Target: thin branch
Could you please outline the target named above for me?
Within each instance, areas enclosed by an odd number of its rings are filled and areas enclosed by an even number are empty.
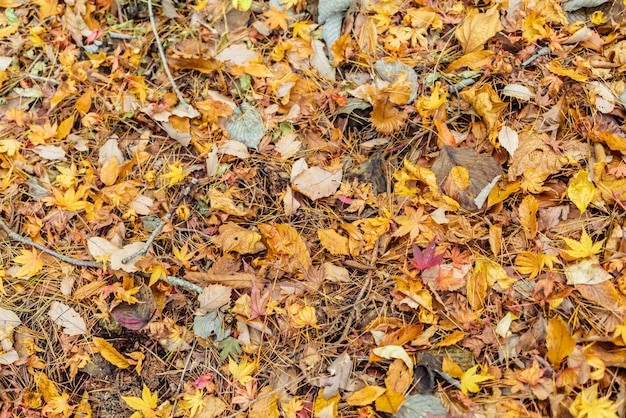
[[[2,218],[0,218],[0,227],[6,232],[10,239],[21,242],[23,244],[36,248],[65,262],[79,266],[85,267],[102,268],[103,264],[99,262],[92,262],[80,260],[75,259],[61,254],[47,248],[35,242],[16,233],[6,224]]]
[[[141,249],[137,251],[131,255],[123,259],[122,263],[126,264],[127,263],[134,258],[138,256],[145,255],[148,251],[150,247],[167,222],[172,218],[174,213],[176,209],[181,203],[184,198],[190,193],[192,187],[198,183],[198,179],[193,178],[188,186],[184,189],[182,193],[176,201],[170,208],[169,212],[161,219],[160,218],[159,223],[155,228]]]
[[[184,105],[188,105],[187,104],[182,94],[178,88],[171,72],[167,63],[165,54],[157,29],[153,9],[152,0],[148,0],[148,9],[150,22],[151,26],[155,39],[161,61],[165,72],[173,88],[180,103]]]

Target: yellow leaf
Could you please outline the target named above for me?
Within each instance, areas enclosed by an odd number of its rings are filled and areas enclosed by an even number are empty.
[[[408,368],[404,362],[400,359],[395,359],[388,368],[385,379],[385,386],[386,388],[402,394],[407,391],[413,382],[413,369]]]
[[[55,397],[59,397],[59,393],[54,382],[49,379],[43,372],[37,372],[34,377],[38,392],[41,393],[45,401],[48,402]]]
[[[395,414],[406,399],[403,395],[392,390],[387,389],[384,394],[378,397],[375,402],[375,406],[377,411],[382,412],[386,412],[391,414]]]
[[[219,226],[219,235],[214,239],[214,243],[225,253],[235,252],[241,254],[254,254],[259,252],[265,250],[265,246],[261,242],[262,236],[258,233],[241,227],[233,222],[230,222]]]
[[[180,182],[190,174],[189,172],[184,172],[182,164],[179,161],[174,164],[168,164],[169,170],[167,173],[162,175],[161,177],[170,180],[168,186],[171,187],[176,184]]]
[[[81,95],[76,101],[75,106],[76,110],[82,115],[85,115],[90,109],[92,105],[92,99],[94,92],[93,88],[89,88],[86,92]]]
[[[302,238],[295,229],[291,225],[283,224],[263,224],[258,226],[261,233],[265,238],[268,249],[267,259],[271,259],[281,260],[281,266],[286,272],[291,273],[296,271],[307,272],[312,265],[312,263],[309,252]]]
[[[476,374],[479,365],[475,365],[475,366],[465,371],[462,375],[460,379],[461,383],[461,389],[466,396],[469,392],[474,393],[478,392],[481,388],[477,384],[494,378],[494,377],[486,373],[486,368],[482,368],[483,371],[479,374]]]
[[[403,347],[398,345],[386,345],[386,346],[374,348],[373,353],[380,357],[387,359],[401,359],[409,369],[413,369],[413,362]]]
[[[561,64],[556,60],[552,60],[548,67],[551,72],[557,75],[564,76],[568,77],[576,81],[586,81],[588,77],[573,70],[563,68]]]
[[[232,7],[240,11],[244,12],[250,9],[252,2],[252,0],[231,0]]]
[[[450,171],[450,176],[452,180],[459,189],[463,191],[467,189],[470,185],[469,171],[465,167],[461,166],[454,166]]]
[[[278,391],[272,390],[272,387],[268,385],[261,389],[256,397],[257,401],[253,403],[248,414],[248,418],[279,418],[280,414],[278,408]]]
[[[477,69],[489,64],[491,62],[494,52],[487,50],[480,50],[463,55],[462,57],[452,62],[444,72],[449,73],[453,72],[458,69],[465,67],[472,69]]]
[[[571,354],[575,347],[575,341],[569,332],[566,325],[560,317],[553,317],[548,322],[546,330],[546,345],[548,350],[547,357],[550,362],[556,369],[560,368],[561,363],[565,358]]]
[[[401,237],[407,234],[409,234],[412,243],[418,236],[422,236],[422,241],[428,242],[434,238],[435,234],[430,226],[433,222],[429,214],[425,212],[425,207],[421,204],[417,209],[417,210],[410,206],[405,206],[405,215],[392,218],[400,226],[393,234],[394,237]]]
[[[377,131],[383,134],[391,134],[399,130],[403,127],[408,116],[408,113],[398,110],[388,98],[384,96],[378,96],[374,102],[372,111],[370,115],[370,121]]]
[[[463,373],[461,367],[451,360],[448,356],[444,356],[442,360],[442,371],[453,377],[458,379],[462,377]]]
[[[62,416],[69,416],[72,412],[75,406],[70,406],[69,401],[69,394],[63,392],[60,396],[56,396],[49,400],[46,405],[42,409],[42,416],[48,416],[58,414]]]
[[[338,413],[338,404],[341,398],[340,393],[333,396],[328,399],[325,398],[324,393],[324,389],[321,389],[318,394],[315,400],[314,405],[314,412],[316,417],[320,416],[323,411],[329,414],[324,416],[330,416],[336,417]],[[330,414],[327,412],[330,411]]]
[[[282,10],[277,9],[271,5],[269,10],[262,15],[268,18],[266,20],[264,23],[268,25],[271,30],[279,28],[284,29],[282,30],[287,31],[289,26],[288,20],[293,20],[293,17],[288,13],[286,9]]]
[[[587,170],[580,170],[570,180],[567,191],[569,199],[573,202],[582,214],[591,202],[596,192],[596,189],[593,183],[589,180]]]
[[[102,338],[94,337],[93,341],[100,354],[109,362],[115,366],[121,369],[125,369],[131,366],[130,365],[126,358],[113,347],[112,345]]]
[[[470,103],[481,117],[489,132],[490,132],[497,128],[500,119],[503,112],[507,105],[500,98],[497,92],[488,83],[481,86],[465,89],[460,93],[461,97]]]
[[[318,232],[318,237],[322,246],[333,255],[350,255],[349,244],[349,239],[341,235],[332,229],[319,229]]]
[[[603,12],[599,10],[595,10],[592,14],[591,13],[590,20],[593,25],[601,25],[605,23],[606,23],[607,19]]]
[[[601,398],[598,398],[598,385],[597,383],[583,390],[576,396],[576,398],[569,407],[569,411],[573,416],[581,418],[618,418],[618,409],[620,406],[620,402],[615,402],[610,399],[610,395],[607,395]]]
[[[455,34],[461,45],[465,54],[481,49],[486,42],[502,29],[500,21],[500,14],[497,6],[493,6],[485,13],[475,13],[475,10],[469,13],[465,20],[457,27]]]
[[[255,362],[248,362],[248,359],[244,357],[239,364],[236,361],[229,357],[228,369],[232,377],[236,380],[241,384],[244,385],[248,382],[250,382],[254,379],[250,376],[256,371],[257,365]]]
[[[369,385],[358,391],[353,393],[346,401],[349,405],[354,406],[362,406],[367,405],[373,402],[387,390],[381,387]]]
[[[125,401],[128,406],[134,410],[142,412],[145,416],[150,415],[154,416],[154,412],[153,409],[157,407],[158,394],[155,392],[153,395],[144,383],[141,398],[137,397],[128,397],[122,396],[121,398]]]
[[[188,411],[190,417],[194,417],[198,412],[203,410],[206,405],[205,397],[202,390],[196,388],[194,394],[185,393],[182,400],[177,404],[180,408]]]
[[[604,239],[594,244],[591,238],[587,233],[585,229],[583,228],[580,242],[563,236],[562,238],[570,249],[568,250],[560,250],[561,254],[571,260],[586,258],[592,256],[601,252]]]
[[[31,277],[37,274],[43,268],[43,263],[38,252],[34,248],[30,250],[20,249],[21,255],[16,257],[12,260],[16,263],[21,264],[20,268],[15,275],[17,277]]]
[[[100,178],[105,186],[111,186],[116,183],[118,177],[119,169],[119,161],[117,157],[113,156],[106,161],[103,165],[100,171]]]
[[[19,21],[13,23],[12,24],[0,29],[0,39],[2,39],[9,36],[14,34],[18,29],[20,25]]]
[[[524,229],[525,235],[527,240],[532,240],[536,236],[538,227],[537,216],[538,206],[538,202],[536,198],[532,195],[526,195],[522,201],[519,207],[519,217],[520,223]]]
[[[70,133],[75,121],[75,119],[74,115],[71,115],[60,123],[56,133],[56,138],[60,140],[65,138]]]

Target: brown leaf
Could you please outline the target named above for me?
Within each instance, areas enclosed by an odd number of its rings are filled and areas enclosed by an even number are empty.
[[[487,197],[502,173],[501,167],[491,156],[481,155],[472,149],[454,148],[444,145],[432,166],[432,170],[437,178],[437,182],[446,194],[460,203],[463,208],[473,211],[481,209],[486,201]],[[453,168],[458,166],[463,167],[469,175],[469,185],[465,190],[461,190],[452,176]]]

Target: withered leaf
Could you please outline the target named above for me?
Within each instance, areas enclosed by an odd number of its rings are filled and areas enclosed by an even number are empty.
[[[503,172],[499,164],[490,156],[478,154],[474,149],[460,148],[453,148],[445,144],[431,168],[437,179],[438,184],[448,196],[458,201],[463,208],[472,211],[480,210],[483,206],[489,193]],[[466,169],[469,174],[470,186],[463,190],[458,187],[451,175],[451,171],[455,166],[460,166]]]

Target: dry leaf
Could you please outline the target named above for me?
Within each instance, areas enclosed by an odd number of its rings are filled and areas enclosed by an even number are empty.
[[[74,309],[63,303],[53,301],[49,310],[48,315],[56,325],[63,327],[63,332],[68,335],[72,336],[86,334],[87,332],[87,328],[85,322],[79,314]]]
[[[204,288],[203,292],[198,297],[199,306],[195,313],[197,315],[203,315],[210,311],[219,309],[231,302],[231,297],[232,289],[229,287],[217,284],[213,284]]]
[[[547,357],[548,359],[555,369],[559,369],[563,360],[564,359],[571,354],[575,347],[575,342],[568,330],[566,325],[560,317],[553,317],[548,322],[546,330],[546,335]]]
[[[461,24],[456,28],[455,35],[462,47],[465,54],[481,49],[485,43],[501,30],[500,15],[498,6],[493,6],[484,13],[476,13],[476,9],[472,10]]]
[[[463,208],[474,211],[482,208],[489,194],[502,174],[502,169],[492,157],[479,154],[474,149],[453,148],[444,144],[432,167],[438,183],[446,194],[460,203]],[[469,185],[464,191],[459,188],[451,174],[453,168],[458,166],[464,168],[468,174]]]
[[[305,159],[299,159],[294,163],[291,174],[291,181],[293,189],[303,194],[313,200],[315,200],[333,195],[338,189],[341,183],[343,173],[342,168],[333,172],[325,170],[319,167],[315,167],[309,168]]]
[[[265,250],[265,246],[261,242],[261,234],[241,227],[234,223],[231,222],[221,225],[219,229],[219,235],[214,239],[214,243],[225,253],[236,252],[240,254],[255,254]]]
[[[126,369],[130,367],[130,364],[127,359],[112,346],[112,345],[102,338],[94,337],[93,340],[94,345],[95,345],[102,357],[115,366],[121,369]]]

